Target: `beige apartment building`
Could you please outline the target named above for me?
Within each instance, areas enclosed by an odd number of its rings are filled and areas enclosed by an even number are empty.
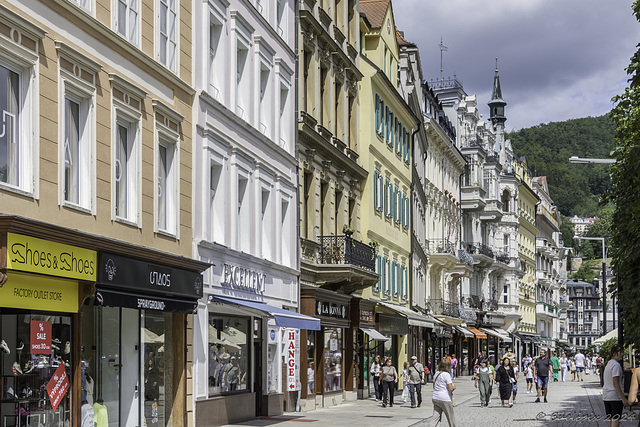
[[[11,0],[0,5],[0,108],[3,112],[0,139],[0,360],[0,416],[2,425],[80,425],[80,414],[93,410],[96,419],[118,425],[190,425],[192,407],[187,347],[195,307],[202,294],[202,273],[209,265],[192,260],[192,106],[193,98],[191,64],[192,38],[192,2],[163,0],[122,1],[100,0]]]

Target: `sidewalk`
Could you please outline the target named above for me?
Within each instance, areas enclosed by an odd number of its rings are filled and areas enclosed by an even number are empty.
[[[280,426],[284,427],[295,426],[300,427],[301,423],[311,423],[315,426],[349,426],[353,427],[362,426],[369,426],[381,422],[387,424],[392,423],[394,427],[409,427],[431,416],[433,411],[431,399],[433,387],[431,382],[422,386],[423,403],[421,407],[412,409],[409,403],[403,403],[400,393],[394,397],[395,402],[394,406],[384,408],[373,398],[344,403],[335,407],[321,408],[307,412],[290,412],[276,417],[263,417],[232,425],[257,426]],[[479,399],[479,395],[470,376],[463,376],[455,379],[456,390],[454,396],[456,407],[471,399]]]

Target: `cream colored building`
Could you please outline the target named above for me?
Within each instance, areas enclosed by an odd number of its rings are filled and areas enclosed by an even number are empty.
[[[45,356],[39,378],[48,381],[56,366],[66,366],[71,385],[58,409],[61,424],[79,425],[81,400],[102,401],[110,421],[124,425],[149,425],[155,417],[161,424],[190,425],[191,416],[188,361],[186,335],[192,324],[193,303],[202,295],[202,272],[209,265],[192,260],[192,52],[192,5],[190,1],[143,0],[135,3],[106,0],[5,1],[0,8],[0,82],[3,129],[0,139],[0,226],[3,241],[27,241],[31,250],[50,251],[51,264],[37,266],[45,270],[29,274],[29,286],[57,292],[75,303],[57,311],[50,321],[54,337],[67,349]],[[6,327],[42,318],[19,309],[17,314],[0,314],[1,336],[12,347],[17,344]],[[5,246],[0,269],[6,273],[3,291],[12,288],[27,268],[7,261]],[[35,407],[3,397],[0,409],[4,421],[15,416],[18,406],[34,414]],[[16,363],[26,369],[25,353],[11,351]],[[157,389],[147,384],[148,372],[157,370]],[[28,347],[28,331],[13,328]],[[70,275],[84,265],[82,280]],[[80,264],[77,257],[81,252],[91,259]],[[91,394],[84,379],[91,377],[94,385]],[[50,283],[50,275],[63,277],[62,281]],[[14,303],[2,296],[0,306]],[[49,402],[43,413],[54,413]]]

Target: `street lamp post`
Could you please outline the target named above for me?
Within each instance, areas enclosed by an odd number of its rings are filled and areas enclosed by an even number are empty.
[[[606,283],[606,269],[605,246],[605,237],[590,237],[574,236],[574,239],[581,240],[598,240],[602,242],[602,280],[603,302],[603,335],[606,335],[607,331],[607,327],[606,320],[607,317],[606,312],[606,298],[607,294]]]
[[[577,156],[572,156],[568,159],[570,163],[583,164],[611,164],[615,163],[616,159],[609,159],[587,158],[581,158]]]

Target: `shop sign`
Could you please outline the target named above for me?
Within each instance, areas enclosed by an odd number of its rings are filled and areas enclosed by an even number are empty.
[[[316,305],[316,315],[328,317],[332,317],[340,319],[347,319],[347,308],[345,305],[333,303],[318,301]]]
[[[13,233],[7,233],[7,268],[9,269],[54,276],[95,282],[97,271],[97,253],[91,250]]]
[[[265,293],[265,288],[266,274],[246,268],[240,267],[225,263],[223,267],[223,275],[221,285],[235,289],[257,293]]]
[[[52,351],[51,346],[51,341],[52,322],[48,321],[36,321],[32,320],[30,326],[30,345],[31,347],[30,354],[46,354],[51,355]]]
[[[66,371],[63,363],[61,363],[48,383],[46,387],[51,403],[53,412],[55,412],[62,399],[68,390],[70,385]]]
[[[9,273],[7,282],[0,289],[0,306],[10,308],[33,310],[65,312],[78,312],[78,286],[77,282],[43,276],[35,276],[14,272]]]
[[[135,290],[192,298],[196,299],[202,297],[203,282],[201,274],[187,270],[168,267],[105,253],[101,253],[99,259],[98,283],[126,289],[130,291]]]
[[[300,336],[299,329],[286,328],[285,331],[286,366],[287,372],[287,391],[297,391],[301,389],[300,380]]]
[[[363,323],[374,323],[374,314],[372,310],[362,310],[361,308],[360,313],[360,322]]]
[[[377,328],[379,332],[386,336],[393,335],[404,335],[408,334],[408,321],[406,317],[400,316],[395,316],[382,313],[378,314]]]

